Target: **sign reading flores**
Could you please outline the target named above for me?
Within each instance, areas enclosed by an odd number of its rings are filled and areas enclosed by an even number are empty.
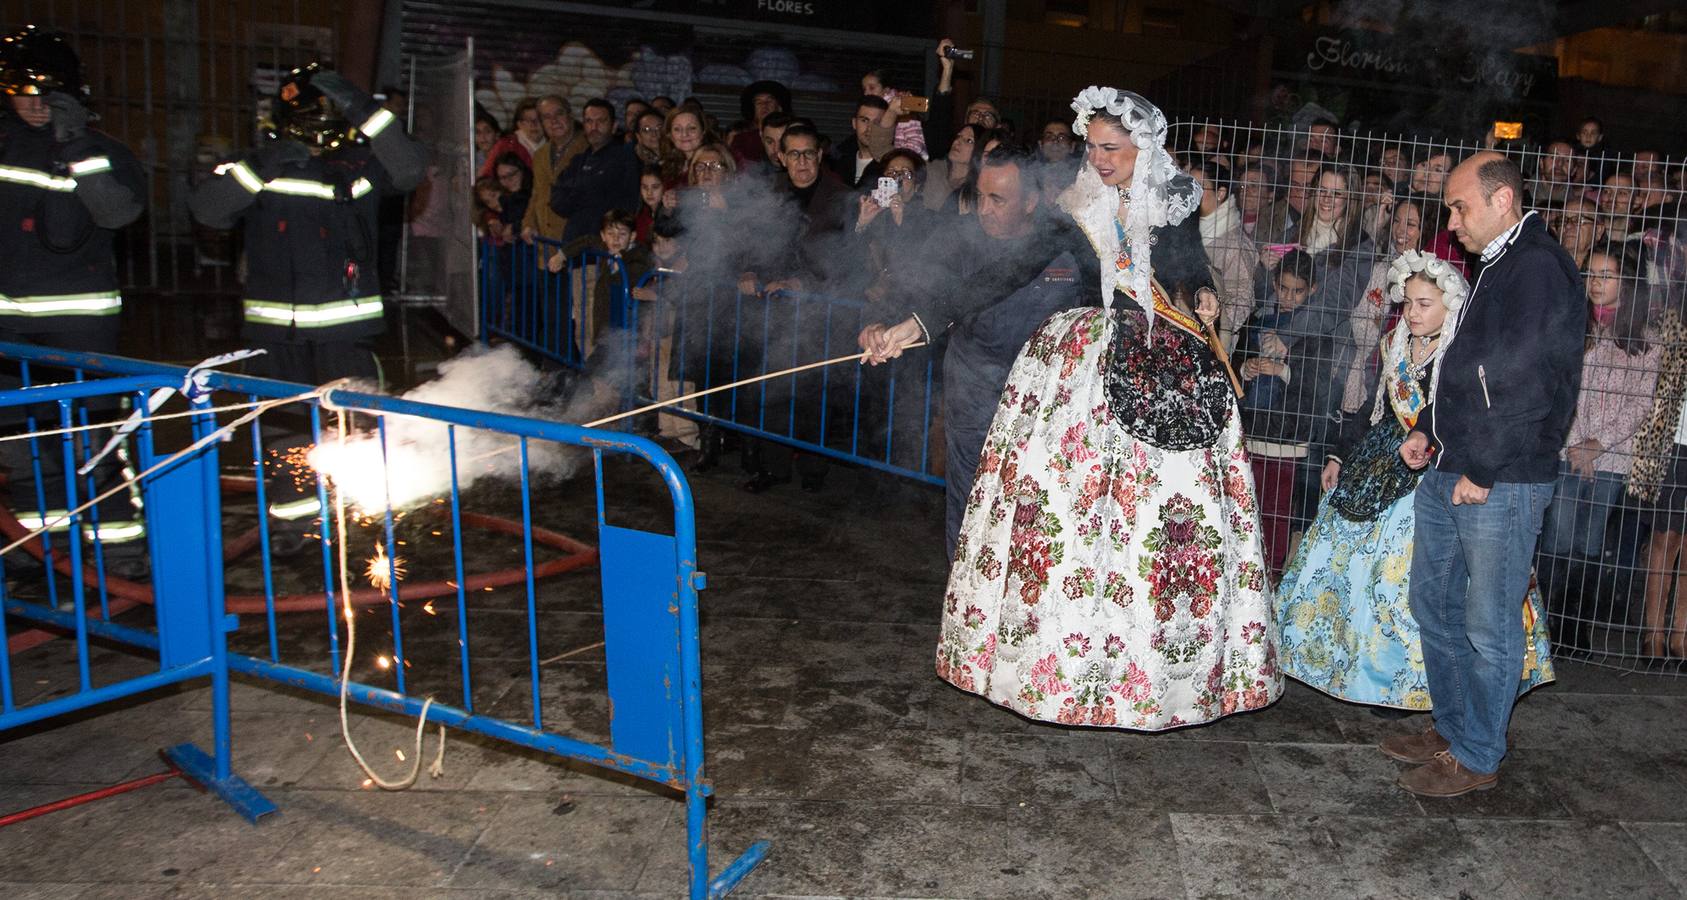
[[[755,6],[758,12],[809,17],[816,16],[816,4],[807,0],[755,0]]]
[[[1394,51],[1386,46],[1363,46],[1347,35],[1328,35],[1317,38],[1305,58],[1305,69],[1328,74],[1341,74],[1340,69],[1352,73],[1375,73],[1403,79],[1412,77],[1421,66],[1421,58]],[[1511,54],[1483,55],[1462,68],[1457,77],[1461,83],[1469,85],[1486,85],[1502,89],[1519,98],[1527,98],[1536,84],[1536,73],[1511,64]]]

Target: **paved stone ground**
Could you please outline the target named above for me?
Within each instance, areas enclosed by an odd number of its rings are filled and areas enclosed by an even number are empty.
[[[1421,722],[1387,722],[1296,685],[1271,710],[1157,737],[1035,724],[943,685],[930,665],[943,575],[938,497],[837,471],[819,496],[785,488],[754,498],[736,490],[736,472],[694,477],[706,590],[703,645],[710,775],[719,792],[711,820],[717,866],[759,837],[774,842],[770,858],[744,882],[737,896],[1010,897],[1679,897],[1687,882],[1687,679],[1619,674],[1560,661],[1560,681],[1518,705],[1501,787],[1457,801],[1422,802],[1391,786],[1400,768],[1373,748],[1380,736]],[[178,781],[0,829],[0,896],[23,898],[301,897],[310,898],[675,897],[683,892],[683,808],[664,792],[462,736],[451,739],[445,776],[399,794],[366,789],[341,744],[331,701],[243,681],[234,694],[236,769],[278,803],[283,813],[255,827]],[[0,735],[0,813],[158,770],[157,747],[208,737],[209,689],[196,687],[158,693],[114,710]],[[477,698],[484,708],[512,717],[528,713],[520,595],[505,590],[475,598]],[[560,730],[593,737],[606,731],[600,652],[545,666],[544,710]],[[542,656],[594,641],[593,574],[555,578],[540,590]],[[20,701],[61,691],[75,673],[61,641],[18,659]],[[383,769],[397,769],[392,748],[409,746],[413,722],[359,712],[353,734]],[[649,526],[667,514],[652,485],[612,468],[611,495],[635,502],[628,523]],[[577,528],[591,520],[586,484],[547,488],[544,509]],[[283,652],[321,653],[320,616],[285,618]],[[105,671],[140,671],[140,659],[105,649],[94,663]],[[234,643],[246,651],[263,646],[251,616]],[[428,639],[410,649],[419,674]]]

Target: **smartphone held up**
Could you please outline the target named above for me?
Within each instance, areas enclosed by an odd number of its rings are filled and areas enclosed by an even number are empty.
[[[889,208],[898,193],[899,187],[897,179],[890,177],[880,177],[875,188],[871,194],[871,198],[882,208]]]

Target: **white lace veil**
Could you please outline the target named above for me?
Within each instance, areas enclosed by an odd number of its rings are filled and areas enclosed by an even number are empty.
[[[1414,276],[1423,275],[1431,279],[1442,292],[1447,314],[1436,349],[1426,363],[1439,361],[1452,339],[1459,312],[1469,292],[1469,285],[1461,273],[1449,263],[1426,251],[1406,250],[1393,260],[1387,273],[1389,303],[1405,302],[1404,284]],[[1403,317],[1390,334],[1384,353],[1371,420],[1372,426],[1381,421],[1384,408],[1389,403],[1386,385],[1401,360],[1407,358],[1410,331]],[[1437,365],[1431,377],[1431,387],[1425,402],[1433,402],[1441,371]]]
[[[1100,112],[1116,117],[1138,150],[1129,189],[1125,237],[1134,265],[1128,288],[1148,314],[1148,326],[1152,330],[1151,269],[1152,228],[1179,224],[1199,207],[1202,192],[1196,180],[1181,172],[1165,146],[1168,124],[1162,111],[1137,93],[1092,85],[1084,89],[1070,104],[1076,115],[1072,131],[1081,138],[1087,137],[1090,118]],[[1102,301],[1109,306],[1120,275],[1114,263],[1120,247],[1114,226],[1119,196],[1117,190],[1104,185],[1087,157],[1073,186],[1062,194],[1058,204],[1072,214],[1094,242],[1101,256]]]

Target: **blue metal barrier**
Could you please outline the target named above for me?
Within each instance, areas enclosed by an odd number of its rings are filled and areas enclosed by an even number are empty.
[[[768,843],[759,841],[710,879],[705,807],[712,790],[705,777],[697,593],[705,584],[697,566],[694,514],[689,486],[668,453],[645,438],[545,421],[419,403],[346,391],[331,391],[325,400],[361,420],[360,431],[378,440],[389,499],[384,510],[364,510],[366,521],[378,521],[391,572],[396,518],[387,463],[400,448],[387,440],[398,421],[425,421],[444,431],[449,470],[448,511],[441,529],[449,527],[457,608],[451,665],[439,670],[460,683],[460,703],[434,702],[425,709],[428,720],[656,782],[685,794],[690,897],[723,897],[766,855]],[[540,694],[541,672],[534,570],[539,566],[534,539],[532,458],[550,443],[589,453],[595,476],[596,519],[610,718],[608,743],[600,744],[548,730]],[[463,532],[466,520],[462,483],[467,467],[487,453],[466,454],[464,444],[496,435],[519,483],[522,516],[513,530],[522,535],[531,722],[475,710]],[[267,655],[228,654],[225,668],[337,697],[341,689],[337,587],[330,547],[336,527],[323,478],[316,475],[323,594],[309,602],[328,613],[326,652],[299,664],[283,660],[275,619],[278,610],[310,608],[277,595],[263,503],[266,468],[260,428],[270,411],[252,423],[252,451],[241,464],[252,465],[257,483]],[[650,532],[609,523],[602,466],[606,455],[638,459],[652,467],[666,485],[673,510],[672,533]],[[201,581],[187,581],[204,608],[222,611],[224,570],[220,536],[229,505],[216,506],[214,455],[206,452],[196,484],[212,493],[190,509],[207,533],[204,541],[154,549],[154,565],[182,556],[172,566],[198,565]],[[354,681],[345,687],[352,701],[411,715],[422,715],[425,695],[416,689],[405,647],[405,633],[432,619],[408,608],[396,579],[376,597],[390,611],[390,686]],[[109,377],[77,390],[112,393],[180,382],[186,370],[125,359],[0,343],[0,357]],[[303,386],[219,373],[210,378],[222,402],[290,398],[310,389]],[[77,628],[175,657],[167,631],[139,629],[96,614],[82,626],[83,610],[77,607]],[[322,442],[325,432],[318,400],[308,400],[310,442]],[[218,733],[219,761],[226,761],[226,728]],[[63,625],[64,614],[42,618]],[[226,689],[218,713],[226,717]]]
[[[940,409],[939,356],[929,348],[918,348],[881,367],[846,364],[771,379],[701,397],[667,411],[828,457],[941,486],[942,447],[935,442]],[[649,403],[856,352],[859,331],[877,320],[863,302],[815,293],[783,291],[754,296],[712,284],[688,284],[684,274],[653,273],[639,284],[657,287],[661,337],[672,361],[664,373],[654,363],[639,380],[637,402]]]
[[[531,243],[518,240],[502,246],[488,240],[481,241],[479,271],[482,302],[482,335],[509,341],[558,364],[574,369],[583,369],[588,358],[585,349],[593,343],[593,331],[600,331],[611,323],[594,321],[591,293],[606,272],[613,280],[624,305],[630,288],[625,267],[600,265],[611,257],[591,249],[563,259],[562,269],[552,273],[545,263],[554,255],[565,251],[561,242],[538,237]],[[628,313],[625,306],[608,314],[612,319]]]
[[[113,636],[102,543],[112,537],[109,524],[102,532],[96,506],[79,511],[106,486],[71,474],[89,457],[86,434],[68,430],[85,421],[91,401],[109,417],[121,398],[143,403],[150,390],[178,385],[181,380],[142,375],[32,387],[0,392],[0,409],[57,408],[56,435],[28,439],[37,505],[31,518],[46,530],[41,535],[46,602],[16,596],[0,585],[5,614],[71,632],[75,646],[78,684],[69,695],[20,704],[4,615],[0,617],[0,637],[9,647],[0,657],[0,731],[112,702],[168,685],[209,676],[212,685],[213,756],[186,742],[167,749],[165,754],[186,776],[220,796],[251,822],[276,810],[274,805],[231,771],[227,634],[235,628],[234,617],[224,614],[221,569],[222,534],[215,448],[207,447],[173,461],[154,451],[151,429],[144,425],[137,435],[142,520],[136,527],[145,527],[152,584],[158,587],[149,641],[159,656],[157,671],[96,684],[89,639]],[[53,531],[62,533],[69,586],[68,597],[58,591]],[[211,414],[192,417],[192,438],[204,438],[216,428]],[[59,491],[44,489],[43,464],[57,465]],[[90,575],[100,598],[97,612],[89,606]],[[92,565],[84,565],[85,549],[94,548]]]
[[[657,289],[654,303],[634,300],[625,268],[616,267],[618,303],[610,317],[616,330],[601,333],[621,341],[618,358],[593,364],[599,375],[627,379],[618,385],[629,408],[856,351],[859,330],[876,319],[861,301],[821,294],[783,291],[765,295],[739,294],[734,287],[688,281],[687,277],[659,269],[645,274],[632,287]],[[834,459],[885,471],[936,486],[943,485],[938,352],[926,347],[880,367],[842,366],[779,378],[703,397],[666,411]],[[583,304],[574,300],[586,280],[579,275],[600,265],[607,255],[589,250],[568,259],[562,272],[551,274],[539,263],[540,252],[561,252],[558,243],[536,238],[534,245],[482,243],[483,332],[575,369],[588,368],[579,343]]]

